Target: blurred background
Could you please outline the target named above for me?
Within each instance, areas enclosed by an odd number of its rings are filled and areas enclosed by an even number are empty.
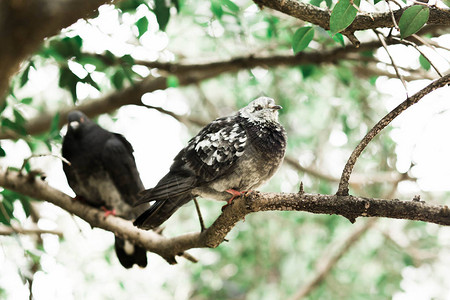
[[[102,127],[124,135],[134,147],[137,165],[146,189],[154,186],[168,170],[174,157],[203,126],[218,117],[231,114],[260,95],[271,96],[281,105],[280,120],[288,134],[288,148],[284,164],[262,191],[297,192],[302,181],[307,193],[334,194],[344,165],[352,150],[376,122],[397,105],[440,76],[427,59],[445,75],[449,70],[450,35],[447,27],[425,26],[418,34],[425,42],[416,47],[399,44],[388,38],[399,34],[385,29],[376,29],[387,40],[389,56],[373,30],[356,32],[362,46],[357,50],[340,34],[333,35],[318,26],[313,26],[314,38],[301,50],[296,49],[294,36],[299,28],[312,25],[270,9],[260,10],[254,2],[246,0],[164,1],[125,0],[116,5],[101,5],[95,18],[80,20],[56,36],[46,39],[39,51],[22,64],[21,70],[13,79],[1,116],[0,167],[20,169],[30,154],[60,154],[66,112],[73,107],[87,108],[89,103],[105,103],[115,95],[123,99],[101,112],[89,112]],[[147,269],[124,270],[115,256],[112,233],[90,228],[89,224],[53,205],[0,188],[0,299],[256,299],[450,299],[450,229],[443,226],[403,220],[360,218],[353,224],[343,217],[296,212],[260,212],[248,216],[229,233],[228,240],[215,249],[193,249],[188,251],[200,261],[195,264],[178,257],[178,265],[168,265],[160,256],[150,253]],[[434,92],[406,111],[372,141],[357,162],[350,181],[351,194],[369,197],[408,200],[419,194],[429,204],[450,205],[450,143],[446,135],[450,126],[449,87]],[[64,175],[60,159],[54,156],[33,157],[23,166],[26,171],[39,169],[44,172],[50,185],[74,197]],[[165,223],[164,235],[170,237],[200,229],[194,205],[190,202]],[[220,215],[222,203],[199,199],[207,227]],[[144,81],[164,79],[164,87],[142,92],[136,100],[123,92],[138,89]],[[362,11],[389,11],[385,2],[375,3],[361,2]],[[19,228],[35,228],[55,232],[17,234],[10,230],[11,224]],[[311,0],[312,5],[334,8],[335,1]],[[49,126],[38,130],[37,120],[47,120]],[[394,65],[405,80],[407,89],[397,77]]]

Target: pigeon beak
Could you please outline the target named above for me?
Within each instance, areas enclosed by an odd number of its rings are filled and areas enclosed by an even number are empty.
[[[77,121],[73,121],[69,123],[69,126],[74,130],[75,130],[79,127],[80,123]]]
[[[282,106],[278,105],[274,105],[269,108],[273,110],[278,110],[282,109]]]

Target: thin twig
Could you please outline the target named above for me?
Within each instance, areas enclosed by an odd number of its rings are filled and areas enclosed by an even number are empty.
[[[338,190],[336,194],[339,196],[344,196],[348,194],[349,179],[356,161],[362,152],[372,139],[394,119],[409,107],[416,103],[425,96],[433,91],[450,83],[450,74],[447,75],[436,80],[415,94],[408,98],[385,116],[370,130],[353,151],[348,160],[343,170],[340,181]]]
[[[439,70],[434,64],[428,57],[416,44],[412,42],[407,40],[401,39],[394,37],[390,37],[393,39],[398,41],[398,42],[407,46],[411,46],[415,48],[421,55],[425,57],[425,58],[430,64],[439,76],[441,77],[443,76],[441,72]],[[427,42],[416,35],[412,35],[421,42],[425,44],[427,44]],[[429,45],[430,47],[432,46],[430,45]]]
[[[23,163],[19,171],[20,172],[22,172],[26,165],[32,157],[33,158],[49,156],[55,157],[59,159],[70,166],[71,164],[68,160],[61,156],[57,154],[49,153],[44,153],[42,154],[33,154],[30,156],[24,159]]]
[[[385,1],[387,4],[389,11],[391,15],[392,21],[394,25],[394,28],[399,31],[400,31],[399,27],[395,18],[394,14],[390,5],[390,0],[385,0]]]
[[[405,89],[406,93],[406,97],[408,97],[408,90],[406,84],[406,83],[402,75],[400,74],[396,64],[387,47],[387,45],[383,35],[377,31],[375,29],[374,32],[375,32],[377,37],[385,50],[390,59],[398,78],[400,79]]]
[[[201,231],[202,233],[205,229],[205,227],[203,219],[201,212],[200,207],[196,198],[192,199],[194,200],[195,207],[198,215],[201,229]]]
[[[397,5],[400,10],[404,5],[402,5],[402,3],[400,1],[396,0],[389,0],[387,1],[392,1],[393,2]]]
[[[56,230],[50,230],[42,229],[37,227],[33,228],[25,228],[13,225],[11,226],[0,225],[0,235],[11,235],[15,234],[32,235],[49,234],[56,235],[60,238],[64,237],[63,236],[63,232]]]
[[[160,107],[153,106],[151,105],[141,104],[139,105],[147,108],[152,109],[153,109],[159,112],[170,116],[181,123],[186,124],[193,124],[202,127],[206,125],[207,125],[207,123],[200,119],[195,118],[190,116],[182,115],[177,114],[173,112]]]

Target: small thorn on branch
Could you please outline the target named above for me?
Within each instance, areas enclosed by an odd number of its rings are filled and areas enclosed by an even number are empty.
[[[190,261],[194,263],[197,263],[198,261],[198,259],[197,259],[193,256],[186,252],[184,252],[179,256],[181,256]]]
[[[298,194],[303,195],[305,193],[304,190],[303,182],[301,180],[300,185],[300,186]]]
[[[352,216],[343,216],[347,219],[353,224],[356,222],[356,217]]]
[[[355,48],[359,48],[360,44],[361,44],[360,42],[354,34],[354,32],[342,32],[350,41],[355,47]]]

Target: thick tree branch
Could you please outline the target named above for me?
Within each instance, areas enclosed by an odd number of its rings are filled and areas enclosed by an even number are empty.
[[[437,89],[445,86],[450,83],[450,74],[447,75],[433,82],[412,96],[408,98],[385,116],[370,130],[353,151],[348,160],[343,170],[338,188],[337,195],[342,196],[347,196],[349,191],[348,187],[351,174],[356,161],[362,152],[372,139],[394,119],[409,107],[416,103],[428,94]]]
[[[223,212],[209,228],[200,233],[189,233],[172,238],[166,238],[152,231],[145,231],[135,228],[131,222],[114,216],[105,217],[103,211],[85,205],[77,201],[73,201],[71,197],[51,187],[41,179],[21,174],[17,172],[0,170],[0,186],[34,198],[48,201],[85,220],[92,226],[101,228],[112,232],[121,237],[132,241],[161,256],[171,263],[175,263],[174,255],[178,255],[191,248],[216,247],[221,244],[230,230],[248,214],[260,211],[305,211],[313,213],[341,215],[354,222],[357,217],[383,217],[424,221],[444,225],[450,225],[450,209],[446,206],[427,205],[421,201],[407,201],[365,198],[361,197],[295,193],[266,193],[252,192],[243,197],[237,199],[229,206]]]
[[[331,10],[318,7],[307,3],[294,0],[253,0],[260,7],[268,7],[304,21],[317,25],[326,30],[330,29],[329,23],[331,14]],[[351,25],[341,32],[351,40],[353,44],[358,45],[358,42],[354,40],[354,32],[364,30],[382,28],[391,28],[395,26],[391,16],[393,15],[398,24],[399,19],[406,7],[390,12],[363,14],[359,13],[356,17]],[[446,10],[434,7],[430,7],[430,14],[427,24],[432,25],[450,25],[450,10]]]
[[[38,49],[45,37],[49,37],[57,34],[61,29],[70,25],[77,21],[77,19],[92,16],[94,12],[100,5],[113,2],[105,0],[32,0],[26,1],[8,0],[4,0],[0,2],[0,39],[2,43],[0,50],[0,105],[5,101],[4,95],[8,88],[10,78],[18,69],[21,62]]]

